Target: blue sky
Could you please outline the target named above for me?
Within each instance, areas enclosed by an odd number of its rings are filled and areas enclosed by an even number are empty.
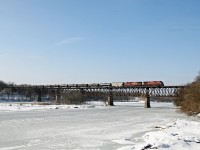
[[[184,84],[193,80],[200,70],[200,0],[0,0],[0,80],[8,82],[14,82],[18,84],[26,83],[31,84],[54,84],[108,82],[125,81],[138,81],[161,80],[167,85],[179,85]]]

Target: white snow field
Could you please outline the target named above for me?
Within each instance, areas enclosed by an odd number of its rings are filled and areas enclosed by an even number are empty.
[[[6,103],[0,103],[0,150],[83,150],[131,150],[154,149],[162,149],[179,150],[183,149],[192,150],[196,150],[200,148],[200,123],[199,118],[191,117],[178,113],[172,103],[161,103],[151,102],[151,109],[144,109],[144,102],[115,102],[113,107],[105,106],[100,103],[92,103],[85,105],[78,106],[68,105],[63,106],[53,105],[36,105],[26,104],[22,105]]]

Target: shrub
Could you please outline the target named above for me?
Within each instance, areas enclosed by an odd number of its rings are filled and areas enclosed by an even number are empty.
[[[192,115],[200,113],[200,74],[196,77],[195,81],[185,86],[185,88],[181,89],[177,94],[177,96],[174,101],[175,105],[180,106],[180,110],[185,113],[189,115]]]
[[[63,93],[62,96],[62,102],[60,103],[67,104],[80,104],[84,102],[84,97],[82,93],[77,91],[67,91]]]

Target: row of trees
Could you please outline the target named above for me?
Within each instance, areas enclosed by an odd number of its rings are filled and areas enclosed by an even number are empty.
[[[195,79],[195,81],[189,84],[187,84],[185,88],[180,90],[177,97],[175,99],[174,103],[178,106],[180,107],[181,112],[183,112],[189,115],[193,115],[198,114],[200,113],[200,71],[199,74]]]
[[[6,86],[7,88],[7,83],[5,83],[5,82],[0,80],[0,91],[4,89]]]

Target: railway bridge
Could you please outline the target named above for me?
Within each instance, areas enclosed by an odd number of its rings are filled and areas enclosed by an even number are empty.
[[[61,103],[63,98],[62,95],[64,92],[69,91],[81,92],[83,95],[88,96],[99,96],[103,95],[107,97],[106,104],[111,106],[114,105],[113,100],[113,96],[141,96],[145,97],[145,108],[150,108],[150,101],[151,97],[176,97],[177,92],[182,88],[184,88],[184,86],[143,86],[145,85],[137,86],[120,86],[122,87],[113,86],[110,84],[103,85],[95,84],[87,85],[89,84],[71,84],[67,85],[17,85],[6,87],[15,90],[21,89],[28,90],[35,90],[38,96],[38,101],[40,102],[42,97],[42,93],[48,93],[50,92],[55,94],[55,97],[56,103]]]

